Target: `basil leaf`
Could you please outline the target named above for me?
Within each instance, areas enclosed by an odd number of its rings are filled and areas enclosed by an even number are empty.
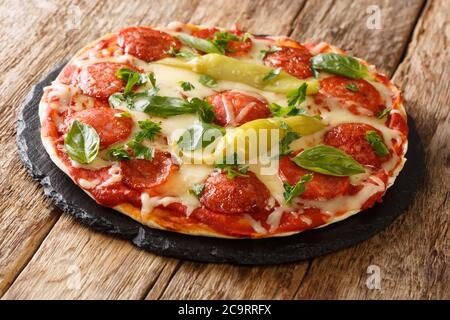
[[[211,41],[195,37],[185,34],[179,34],[175,36],[184,44],[200,51],[207,53],[213,53],[222,54],[222,51],[215,46]]]
[[[353,92],[359,92],[359,90],[358,86],[354,83],[350,83],[346,85],[346,89],[347,89]]]
[[[293,199],[302,195],[306,190],[305,183],[310,181],[314,178],[312,173],[308,173],[304,175],[303,175],[301,179],[293,186],[288,183],[289,182],[284,182],[284,187],[285,191],[283,195],[285,200],[287,204],[291,204]]]
[[[154,155],[154,150],[155,149],[146,147],[140,143],[134,140],[131,140],[131,141],[127,143],[127,145],[133,152],[136,159],[152,160],[152,159]]]
[[[219,137],[223,136],[225,132],[225,129],[219,126],[213,124],[205,123],[199,123],[187,129],[179,139],[177,143],[181,150],[186,151],[192,151],[200,149],[205,147],[209,145],[215,141]]]
[[[353,79],[357,79],[370,77],[366,66],[353,57],[340,55],[335,53],[325,53],[314,56],[311,60],[313,69],[318,70],[324,71],[330,73],[347,77]]]
[[[384,143],[382,138],[374,131],[370,130],[366,132],[366,139],[372,147],[377,155],[381,157],[386,156],[390,153],[388,149]]]
[[[363,166],[356,161],[352,157],[341,150],[330,146],[322,145],[318,145],[316,146],[305,150],[292,159],[292,161],[302,168],[327,175],[338,176],[349,176],[365,172]]]
[[[207,87],[212,88],[213,88],[217,86],[217,81],[213,78],[207,75],[201,75],[198,80],[201,84]]]
[[[191,190],[189,191],[198,198],[199,198],[204,189],[205,185],[200,183],[198,183],[193,185]]]
[[[183,90],[184,91],[190,91],[196,88],[195,87],[195,86],[190,83],[191,82],[182,81],[178,83],[180,84],[180,86]]]
[[[93,161],[99,152],[100,140],[99,136],[94,128],[91,126],[75,120],[72,124],[70,129],[67,134],[64,140],[64,147],[68,155],[71,159],[76,161],[82,164],[87,164]]]
[[[197,113],[203,122],[213,122],[215,115],[213,111],[213,107],[206,101],[198,98],[193,98],[189,100],[173,97],[159,96],[155,95],[150,91],[145,92],[130,93],[127,97],[119,96],[115,96],[112,102],[113,104],[117,99],[118,103],[125,101],[128,108],[144,112],[151,115],[165,117],[180,115],[182,114]]]
[[[380,119],[381,119],[386,116],[390,114],[391,109],[387,108],[385,108],[385,109],[377,113],[377,117]]]
[[[278,69],[271,70],[263,79],[263,81],[268,81],[272,80],[278,76],[282,70],[282,68],[276,68]]]
[[[303,83],[298,89],[292,91],[287,94],[288,101],[288,105],[291,106],[299,105],[300,104],[306,100],[306,95],[307,87],[308,87],[307,83]]]
[[[177,50],[176,48],[172,47],[170,49],[165,52],[167,54],[171,56],[173,56],[187,59],[191,59],[197,56],[195,53],[189,50]]]
[[[131,158],[131,156],[128,151],[123,144],[122,146],[117,146],[110,149],[109,149],[107,154],[114,160],[130,160]]]

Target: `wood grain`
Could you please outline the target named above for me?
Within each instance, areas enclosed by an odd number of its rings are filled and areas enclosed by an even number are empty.
[[[292,37],[304,41],[327,41],[341,47],[353,48],[352,53],[364,57],[378,57],[375,62],[382,63],[386,52],[386,43],[389,43],[389,56],[393,59],[384,65],[386,71],[391,75],[401,57],[422,5],[422,1],[410,1],[410,6],[405,7],[400,2],[382,1],[308,1],[294,22]],[[161,298],[205,299],[216,298],[238,299],[242,298],[257,299],[269,298],[284,299],[294,297],[303,280],[302,276],[308,268],[308,261],[285,268],[273,267],[261,267],[245,268],[248,278],[241,276],[243,268],[234,266],[205,266],[198,264],[182,264]],[[382,30],[366,30],[365,25],[367,16],[366,11],[367,6],[375,3],[382,9],[384,22],[390,26]],[[304,299],[314,295],[314,290],[310,288]],[[363,281],[367,276],[363,273],[356,276]],[[321,276],[319,272],[313,274],[320,283]],[[155,298],[154,294],[150,291],[148,298]],[[333,255],[322,258],[327,262]],[[379,40],[368,42],[367,38],[373,38]],[[348,273],[341,272],[343,278]],[[348,266],[342,266],[342,272]],[[350,260],[357,257],[349,256]],[[398,15],[403,18],[397,20]]]
[[[445,0],[429,1],[420,19],[410,43],[410,36],[423,7],[423,0],[399,1],[378,0],[338,1],[265,1],[237,0],[221,2],[211,0],[155,1],[102,1],[2,0],[0,4],[0,34],[2,61],[0,68],[0,146],[6,156],[0,158],[0,291],[4,299],[67,298],[85,299],[128,298],[166,299],[181,298],[219,299],[360,298],[449,298],[450,216],[450,142],[449,87],[450,3]],[[244,267],[186,262],[156,256],[138,249],[127,242],[94,232],[63,215],[42,195],[42,189],[29,178],[19,161],[15,145],[15,114],[30,86],[57,63],[73,55],[80,47],[107,32],[138,24],[163,25],[172,20],[229,27],[235,20],[252,32],[272,34],[289,34],[302,41],[328,41],[378,65],[389,75],[395,74],[394,81],[404,89],[408,110],[416,120],[426,148],[429,166],[425,184],[410,210],[385,232],[358,246],[310,262],[270,267]],[[381,269],[381,290],[370,290],[366,287],[367,269],[370,264]],[[381,10],[381,29],[367,29],[368,5],[378,5]]]
[[[10,226],[0,234],[4,247],[10,249],[0,256],[2,279],[0,293],[4,292],[40,246],[39,250],[8,291],[3,298],[141,298],[146,288],[156,292],[165,288],[161,281],[170,278],[177,264],[142,251],[120,241],[108,240],[100,235],[95,235],[87,228],[72,222],[70,218],[65,217],[56,222],[60,213],[51,215],[52,205],[44,199],[37,184],[31,182],[18,161],[13,138],[4,142],[14,168],[5,162],[2,189],[10,193],[1,194],[8,202],[1,203],[7,211],[1,218],[6,220],[1,226]],[[229,1],[219,7],[216,1],[179,1],[175,4],[171,2],[151,1],[122,2],[118,1],[78,2],[69,2],[54,4],[50,1],[18,2],[9,1],[2,3],[3,13],[13,26],[6,33],[22,40],[4,51],[6,61],[4,67],[7,72],[2,78],[2,83],[15,82],[18,87],[4,87],[0,93],[8,107],[2,110],[6,117],[2,118],[1,138],[14,136],[14,117],[9,110],[16,110],[30,85],[56,63],[73,54],[84,44],[107,32],[129,25],[143,24],[162,25],[172,20],[189,21],[194,23],[230,25],[240,18],[243,27],[252,30],[263,24],[264,28],[254,31],[272,33],[279,29],[281,33],[287,33],[291,28],[290,23],[303,5],[303,1],[281,2],[248,1]],[[78,290],[67,290],[68,256],[71,260],[69,268],[79,268],[83,280]],[[18,12],[34,18],[16,30],[14,21]],[[22,198],[34,206],[26,211],[29,215],[21,221],[17,220],[20,206],[23,216],[26,209],[22,204],[13,205]],[[77,9],[81,14],[81,19],[75,29],[68,30],[72,25],[65,23],[77,14]],[[263,23],[271,13],[279,17],[281,22]],[[24,197],[23,190],[29,190],[29,184],[34,187],[35,193],[30,192],[30,197]],[[118,254],[131,257],[127,265],[120,257],[114,258]],[[26,51],[30,43],[39,43],[31,53]],[[154,273],[140,268],[152,266]],[[33,10],[40,10],[41,15],[32,15]],[[126,268],[117,269],[120,261]],[[20,82],[13,80],[21,76]],[[23,60],[18,59],[19,54],[23,56]],[[98,240],[91,242],[91,237]],[[56,221],[55,227],[49,232]]]
[[[450,299],[450,235],[449,231],[450,219],[450,87],[448,62],[450,61],[450,21],[448,15],[450,11],[450,3],[445,0],[429,2],[416,29],[406,57],[395,74],[393,81],[402,87],[408,111],[415,119],[425,147],[428,166],[425,182],[411,208],[385,232],[358,246],[314,261],[295,298],[393,299]],[[364,283],[368,276],[367,269],[369,265],[379,266],[381,273],[381,290],[368,290]]]

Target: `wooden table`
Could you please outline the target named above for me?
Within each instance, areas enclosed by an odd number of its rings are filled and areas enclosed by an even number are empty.
[[[173,1],[108,1],[2,0],[0,6],[0,51],[1,55],[0,76],[0,142],[2,155],[0,161],[0,295],[5,299],[66,298],[73,299],[161,299],[184,298],[309,299],[450,299],[450,66],[450,0],[393,0],[325,1],[305,0],[268,1],[232,0],[223,1],[201,0]],[[15,122],[17,110],[31,86],[57,63],[71,56],[85,44],[107,32],[136,24],[163,25],[172,20],[229,27],[236,21],[251,32],[267,34],[286,34],[300,41],[328,41],[379,66],[403,89],[407,109],[416,122],[425,147],[428,166],[426,179],[410,209],[385,231],[357,246],[323,257],[300,263],[279,266],[255,267],[196,263],[160,257],[138,249],[128,242],[94,232],[59,211],[43,194],[42,188],[30,178],[19,160],[15,143]]]

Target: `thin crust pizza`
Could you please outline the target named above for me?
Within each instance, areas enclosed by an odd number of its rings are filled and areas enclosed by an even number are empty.
[[[407,118],[400,91],[373,66],[327,43],[300,43],[283,36],[258,36],[234,28],[230,30],[175,22],[164,28],[141,26],[129,27],[103,37],[85,46],[70,60],[50,86],[46,87],[39,108],[42,141],[53,162],[100,205],[112,208],[150,227],[188,234],[229,238],[258,238],[290,235],[336,222],[376,205],[393,183],[404,165],[408,133]]]

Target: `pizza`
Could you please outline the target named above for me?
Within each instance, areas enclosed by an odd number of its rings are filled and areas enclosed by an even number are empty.
[[[394,182],[406,160],[408,124],[401,94],[390,80],[372,65],[327,43],[301,43],[284,36],[261,36],[242,31],[237,27],[227,29],[174,22],[165,27],[132,26],[104,36],[81,49],[65,66],[51,85],[45,88],[39,107],[42,142],[52,161],[99,205],[111,208],[149,227],[194,235],[230,238],[259,238],[289,235],[331,224],[374,206]]]

